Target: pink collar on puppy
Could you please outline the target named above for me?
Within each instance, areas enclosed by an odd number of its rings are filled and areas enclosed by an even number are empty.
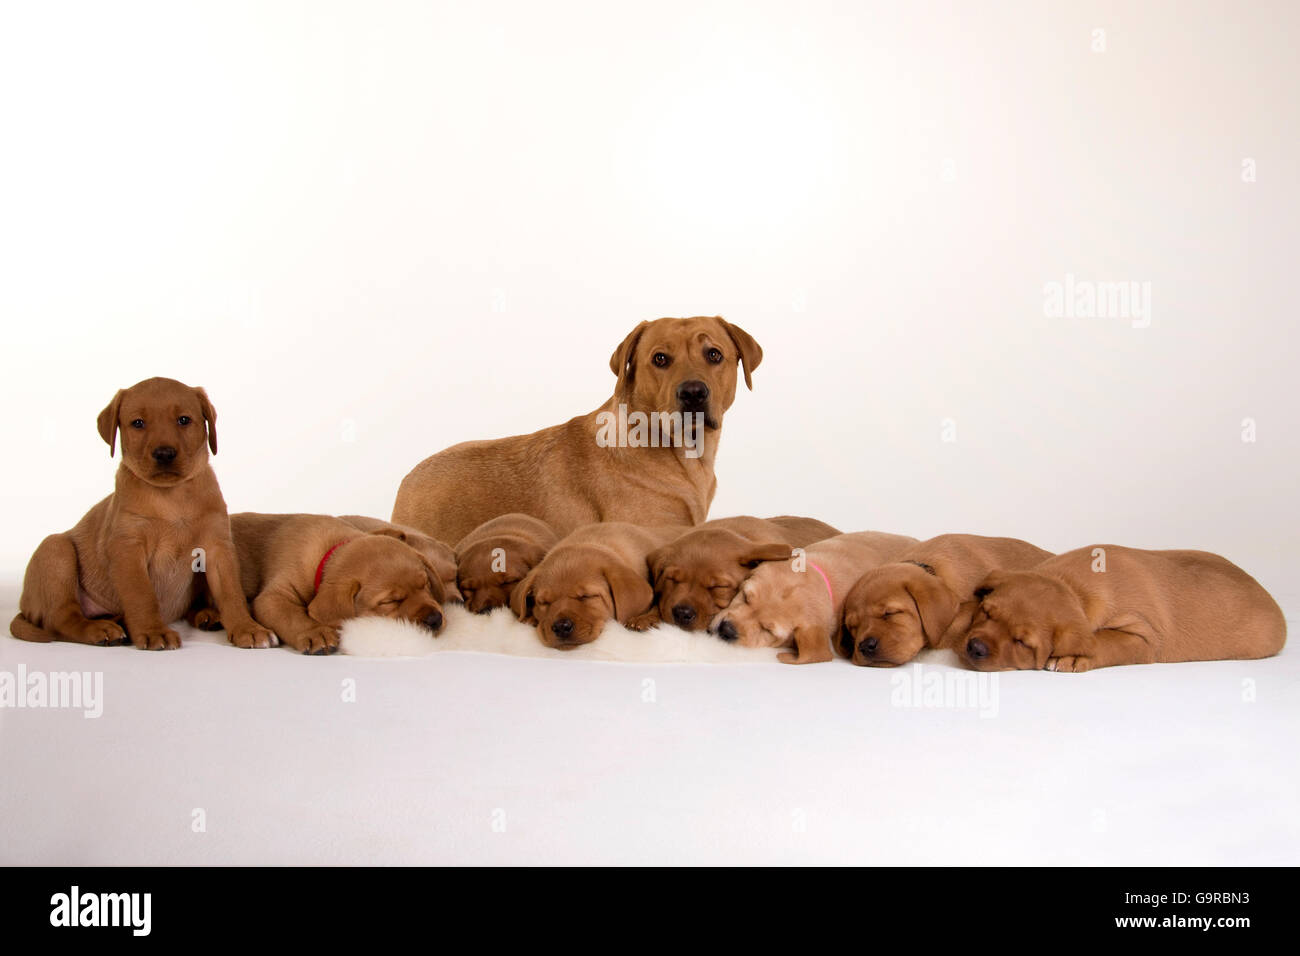
[[[820,575],[824,582],[833,608],[834,602],[834,598],[833,589],[829,578],[822,568],[813,562],[809,561],[809,566],[815,570]]]
[[[321,559],[316,569],[314,577],[314,592],[318,592],[320,587],[327,562],[334,552],[347,541],[343,541],[336,544],[327,551]]]

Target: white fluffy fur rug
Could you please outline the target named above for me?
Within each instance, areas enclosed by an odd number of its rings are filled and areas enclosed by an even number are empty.
[[[598,640],[567,652],[543,646],[534,628],[521,623],[504,607],[485,615],[472,614],[459,604],[445,606],[446,624],[438,637],[415,625],[379,618],[358,618],[343,624],[340,652],[358,657],[421,657],[449,650],[574,660],[628,662],[753,663],[776,663],[776,649],[736,647],[704,632],[690,633],[665,623],[645,632],[631,632],[615,622],[608,622]]]

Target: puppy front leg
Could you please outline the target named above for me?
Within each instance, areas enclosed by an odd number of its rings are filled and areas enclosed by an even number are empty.
[[[260,593],[253,601],[253,612],[258,621],[264,622],[279,636],[280,640],[304,654],[319,655],[333,654],[338,651],[340,638],[337,628],[322,624],[309,616],[305,606],[293,596],[291,591],[273,588]]]
[[[111,544],[108,559],[110,579],[121,601],[127,634],[136,648],[152,650],[176,649],[181,646],[180,636],[162,621],[158,600],[148,573],[148,555],[141,541],[118,541]]]
[[[1048,671],[1078,673],[1102,667],[1131,664],[1154,663],[1155,652],[1152,644],[1142,634],[1116,629],[1104,628],[1096,631],[1086,640],[1058,643],[1053,649],[1053,656],[1045,663]]]
[[[205,573],[207,586],[212,596],[231,643],[240,648],[266,648],[274,644],[272,632],[254,620],[249,613],[246,599],[242,590],[236,557],[231,542],[218,540],[206,549]]]
[[[777,655],[780,662],[790,664],[802,664],[832,661],[833,657],[830,642],[825,635],[814,632],[806,628],[799,628],[794,633],[795,652],[783,652]]]

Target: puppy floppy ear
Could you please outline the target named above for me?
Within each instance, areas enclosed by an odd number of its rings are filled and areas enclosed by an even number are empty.
[[[391,537],[403,542],[408,542],[407,534],[402,530],[396,527],[379,527],[367,533],[373,535]],[[422,559],[425,556],[421,555]]]
[[[904,587],[916,606],[926,644],[929,648],[938,646],[957,614],[959,603],[956,595],[936,577],[918,568],[918,574],[910,575]]]
[[[752,390],[751,372],[761,364],[763,354],[760,346],[747,332],[738,326],[719,318],[720,321],[738,350],[743,371],[744,380],[747,388]]]
[[[441,605],[447,601],[447,591],[441,576],[437,569],[429,559],[424,554],[416,551],[425,569],[430,585],[430,589],[436,602]],[[458,591],[455,599],[460,600]]]
[[[357,616],[356,599],[361,587],[361,582],[357,580],[345,580],[325,583],[307,607],[308,616],[320,623],[337,628],[343,621]]]
[[[125,394],[125,390],[118,390],[108,405],[99,413],[97,421],[98,432],[104,441],[110,445],[110,458],[115,455],[115,442],[118,429],[118,422],[121,403]]]
[[[659,548],[647,554],[646,563],[653,589],[658,590],[661,576],[665,569],[665,563],[671,552],[671,544]]]
[[[204,389],[197,386],[194,390],[199,400],[207,431],[208,445],[212,454],[217,454],[217,437],[215,429],[216,412]]]
[[[789,545],[781,543],[766,543],[752,546],[748,551],[739,558],[739,563],[743,566],[751,569],[764,562],[791,559],[794,550]]]
[[[647,610],[655,599],[654,590],[644,574],[622,563],[616,562],[604,568],[603,573],[610,590],[613,606],[613,616],[622,623]]]
[[[617,393],[625,393],[631,389],[635,376],[636,348],[644,332],[650,324],[649,320],[643,320],[627,336],[614,351],[610,360],[610,368],[618,378],[616,389]]]
[[[511,595],[510,604],[512,611],[522,623],[533,625],[537,624],[537,620],[534,614],[534,587],[537,572],[535,568],[527,574],[515,587]]]

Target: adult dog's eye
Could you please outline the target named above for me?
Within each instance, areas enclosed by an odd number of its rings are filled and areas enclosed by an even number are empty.
[[[177,420],[177,424],[183,426],[187,426],[192,423],[192,418],[185,415],[181,415]]]
[[[722,362],[724,357],[720,349],[713,347],[706,351],[705,356],[708,361],[713,364],[718,364]]]
[[[137,429],[143,429],[145,426],[145,422],[141,419],[137,418],[130,422],[131,427]]]
[[[652,361],[655,366],[659,368],[667,368],[671,363],[671,357],[662,352],[656,352],[652,357]]]

